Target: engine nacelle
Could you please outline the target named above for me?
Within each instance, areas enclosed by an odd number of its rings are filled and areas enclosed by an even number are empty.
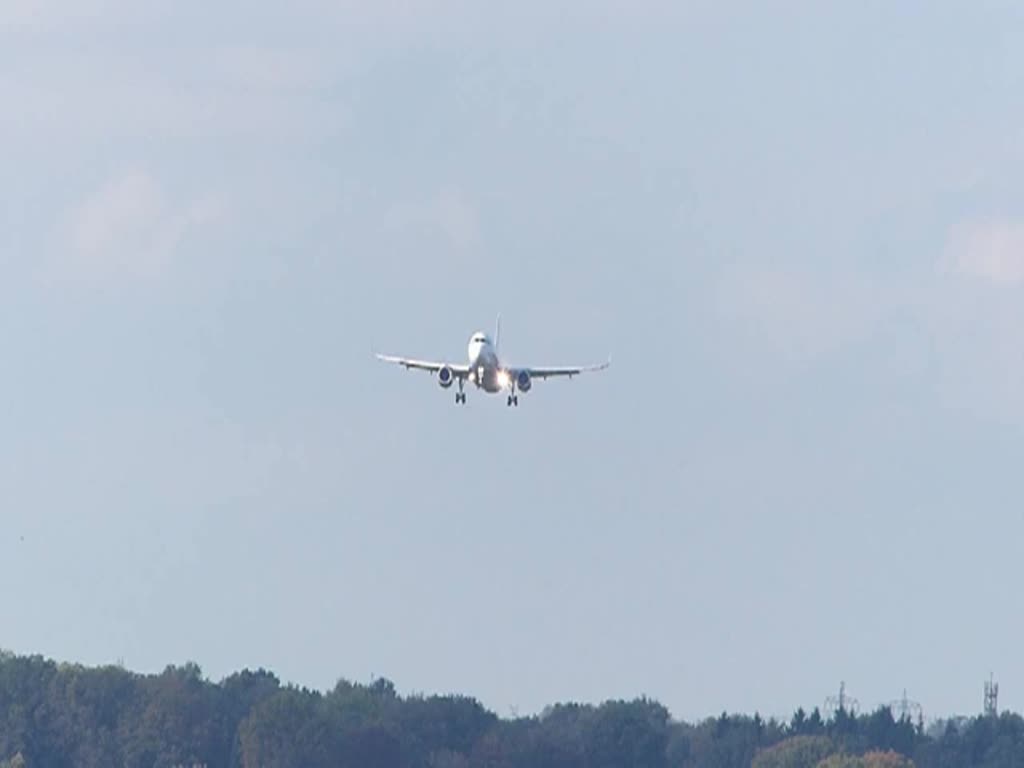
[[[440,386],[444,389],[450,388],[454,382],[455,377],[453,371],[449,366],[445,365],[440,368],[438,372],[438,381]]]
[[[532,380],[529,372],[525,370],[518,371],[516,378],[516,385],[519,391],[524,393],[529,392],[532,386]]]

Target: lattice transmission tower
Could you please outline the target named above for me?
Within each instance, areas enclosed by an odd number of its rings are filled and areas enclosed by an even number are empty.
[[[859,711],[859,702],[854,698],[847,694],[846,689],[845,682],[841,682],[838,695],[828,697],[825,702],[823,711],[826,719],[832,719],[838,711],[842,711],[849,715],[857,715]]]
[[[901,698],[888,704],[894,718],[899,721],[904,719],[917,725],[923,728],[923,708],[921,704],[908,698],[906,689],[904,689],[903,694]]]

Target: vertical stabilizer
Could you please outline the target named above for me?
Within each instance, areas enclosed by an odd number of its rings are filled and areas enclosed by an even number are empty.
[[[501,314],[499,313],[496,319],[496,324],[494,338],[494,347],[496,354],[499,350],[501,327]]]

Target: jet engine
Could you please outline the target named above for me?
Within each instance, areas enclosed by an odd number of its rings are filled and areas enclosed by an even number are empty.
[[[438,370],[438,380],[439,384],[442,388],[447,389],[451,387],[454,381],[454,374],[452,370],[449,366],[445,365]]]
[[[518,371],[516,378],[516,385],[519,391],[524,393],[529,392],[532,386],[532,380],[529,372],[525,370]]]

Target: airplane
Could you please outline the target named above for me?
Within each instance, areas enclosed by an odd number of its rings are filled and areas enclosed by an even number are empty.
[[[609,367],[610,361],[597,365],[570,367],[513,367],[502,365],[498,353],[498,343],[500,339],[500,315],[493,338],[482,331],[473,332],[468,345],[468,364],[458,365],[376,353],[377,358],[385,362],[402,365],[408,370],[416,369],[438,374],[438,384],[445,390],[457,382],[456,404],[466,404],[465,384],[469,382],[485,393],[492,394],[508,390],[507,405],[518,407],[518,392],[526,393],[531,390],[534,379],[545,379],[557,377],[572,377],[582,373],[600,371]]]

